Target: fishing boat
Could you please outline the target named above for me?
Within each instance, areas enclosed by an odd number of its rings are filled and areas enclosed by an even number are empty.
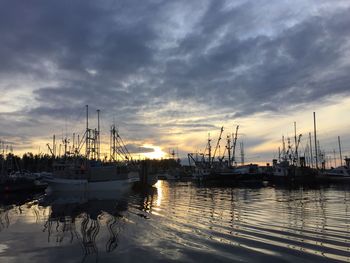
[[[53,176],[45,179],[49,186],[49,190],[54,191],[96,191],[113,190],[122,191],[130,189],[134,184],[140,180],[138,169],[134,164],[131,157],[114,125],[111,128],[110,146],[111,154],[109,162],[100,160],[100,131],[99,110],[97,110],[98,122],[98,129],[90,129],[88,125],[88,106],[86,106],[86,114],[87,118],[86,125],[86,131],[82,138],[73,149],[73,153],[67,151],[68,138],[63,140],[65,152],[63,158],[59,158],[53,165]],[[79,153],[85,143],[85,157]],[[117,155],[126,157],[121,161],[117,161]],[[53,150],[51,154],[55,154]]]
[[[83,160],[80,164],[76,159],[72,162],[65,161],[61,163],[54,164],[53,177],[45,180],[49,185],[50,189],[54,191],[92,191],[115,190],[125,190],[130,188],[134,183],[139,181],[139,175],[137,171],[131,171],[128,166],[124,165],[124,166],[114,163],[95,162],[90,160]]]
[[[256,164],[250,164],[246,165],[242,165],[235,168],[234,174],[238,176],[238,180],[241,181],[248,181],[246,182],[253,181],[262,181],[264,176],[264,174],[261,170],[259,166]]]
[[[212,148],[210,136],[208,136],[208,140],[204,153],[197,154],[189,153],[188,156],[189,166],[195,165],[192,174],[193,178],[202,181],[217,181],[221,182],[228,181],[236,181],[245,176],[250,170],[241,169],[237,169],[235,156],[238,131],[239,126],[237,124],[235,134],[229,135],[227,137],[227,142],[223,154],[220,154],[220,143],[224,129],[225,128],[221,127],[220,134],[213,152]],[[243,144],[241,144],[241,154],[244,155],[243,150]],[[227,152],[227,159],[224,158]]]
[[[282,136],[282,152],[280,147],[278,148],[279,158],[272,160],[272,172],[269,177],[269,180],[276,182],[292,182],[311,183],[315,182],[315,177],[317,174],[317,164],[315,170],[312,166],[311,163],[307,164],[306,161],[306,152],[302,153],[300,151],[300,146],[302,134],[297,135],[296,122],[294,122],[294,144],[289,137],[286,141],[284,136]],[[315,143],[316,147],[316,118],[314,112],[314,121]],[[309,134],[310,140],[309,146],[311,150],[311,133]],[[315,156],[317,156],[317,152],[315,149]],[[316,165],[318,162],[316,157],[316,159]],[[312,156],[310,159],[312,160]]]
[[[209,178],[211,174],[211,169],[206,167],[204,167],[196,166],[193,172],[192,176],[195,180],[199,180],[200,181],[205,180]]]
[[[315,181],[315,177],[317,173],[317,170],[311,168],[304,165],[304,157],[300,157],[300,166],[292,164],[285,160],[278,163],[276,159],[273,160],[272,173],[268,177],[270,181],[279,182],[293,181],[302,182],[313,182]]]

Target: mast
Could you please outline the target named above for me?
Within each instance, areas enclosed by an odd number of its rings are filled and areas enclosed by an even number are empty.
[[[210,133],[208,133],[208,147],[207,145],[208,149],[208,153],[209,165],[211,164],[211,147],[210,143],[211,141],[210,137]]]
[[[282,152],[283,158],[282,156],[284,162],[285,160],[286,162],[286,154],[285,143],[284,134],[282,137]]]
[[[115,162],[118,158],[118,156],[116,154],[116,129],[114,124],[113,123],[112,130],[112,145],[113,149],[112,150],[112,155]]]
[[[78,133],[77,138],[77,144],[78,144],[76,152],[78,155],[80,152],[80,137]]]
[[[89,132],[88,123],[89,125],[88,119],[89,115],[88,117],[88,105],[86,105],[86,139],[85,137],[86,141],[86,157],[88,160],[89,156],[88,156],[89,154]]]
[[[236,128],[235,136],[234,138],[232,150],[232,161],[233,163],[236,162],[235,157],[235,153],[237,140],[239,125],[237,125]]]
[[[296,122],[294,122],[294,135],[295,145],[294,143],[295,147],[294,160],[295,165],[297,165],[298,161],[298,150],[297,141],[296,126]]]
[[[73,133],[73,145],[72,146],[73,152],[75,155],[75,145],[76,147],[75,142],[75,133]]]
[[[292,153],[290,139],[288,136],[287,140],[288,144],[287,156],[289,160],[290,162],[292,157],[291,151]]]
[[[97,109],[98,125],[97,136],[96,140],[97,138],[97,159],[100,160],[100,111],[101,110]]]
[[[320,145],[320,141],[318,139],[317,141],[317,145],[318,149],[317,147],[318,157],[318,161],[321,165],[322,168],[322,164],[323,158],[322,153]]]
[[[312,141],[311,132],[309,132],[309,136],[310,146],[310,164],[312,168],[313,166],[313,160],[312,145]]]
[[[316,129],[316,117],[315,112],[313,112],[314,122],[314,135],[315,149],[316,165],[316,169],[318,169],[318,155],[317,144]]]
[[[227,144],[226,148],[228,151],[228,166],[231,167],[231,142],[230,137],[232,136],[228,135],[227,136]]]
[[[53,135],[53,154],[55,158],[56,156],[56,146],[55,139],[55,135]]]
[[[338,136],[339,151],[340,157],[340,165],[341,167],[343,163],[342,159],[343,161],[342,157],[341,144],[340,140],[340,136]]]
[[[97,139],[97,130],[96,127],[93,131],[92,144],[93,148],[92,146],[93,159],[97,159],[97,142],[98,144]]]
[[[281,151],[279,146],[278,148],[278,157],[279,155],[278,159],[280,163],[281,160]]]
[[[110,145],[109,143],[110,147],[110,151],[109,158],[110,156],[110,161],[112,161],[112,146],[113,148],[112,143],[112,127],[114,126],[111,126],[110,135]]]

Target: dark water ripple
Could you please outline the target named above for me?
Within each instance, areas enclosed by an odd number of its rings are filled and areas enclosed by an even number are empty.
[[[218,256],[219,260],[233,259],[231,260],[258,261],[266,259],[278,261],[328,261],[333,260],[350,262],[350,207],[348,190],[334,188],[305,190],[301,188],[296,190],[279,189],[267,187],[255,189],[239,188],[200,188],[185,184],[173,185],[163,181],[159,187],[158,201],[153,201],[154,207],[150,210],[152,223],[158,226],[154,229],[161,237],[163,232],[171,232],[170,241],[187,246],[193,249],[204,250]]]
[[[34,196],[29,198],[1,200],[0,215],[0,262],[78,262],[133,262],[137,261],[150,262],[178,261],[185,262],[316,262],[350,262],[350,188],[336,186],[312,188],[299,187],[295,189],[272,187],[217,187],[199,186],[193,183],[171,182],[160,181],[155,189],[146,193],[133,192],[125,196],[99,200],[93,198],[79,197],[79,203],[58,202],[45,196]]]

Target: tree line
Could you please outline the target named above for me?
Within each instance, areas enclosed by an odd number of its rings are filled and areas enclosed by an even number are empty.
[[[63,161],[65,157],[54,157],[53,155],[45,154],[34,154],[29,152],[20,156],[10,153],[4,154],[0,154],[0,174],[8,174],[19,171],[20,172],[52,172],[53,168],[54,161]],[[180,160],[176,159],[162,159],[158,160],[154,159],[155,160],[145,160],[153,167],[159,169],[166,169],[178,167],[180,166]],[[146,161],[135,161],[136,165]]]

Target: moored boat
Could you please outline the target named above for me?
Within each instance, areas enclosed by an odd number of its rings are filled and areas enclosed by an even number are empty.
[[[320,171],[320,172],[317,176],[318,179],[320,180],[324,180],[328,182],[350,182],[350,158],[345,158],[346,165],[324,170],[325,171]]]
[[[86,190],[91,191],[116,190],[129,190],[135,182],[139,181],[139,175],[137,171],[130,171],[128,167],[118,167],[117,164],[107,164],[99,163],[98,166],[91,166],[91,161],[85,161],[86,164],[82,170],[81,165],[65,163],[54,165],[54,170],[53,177],[46,179],[51,190],[58,191],[82,191]]]
[[[114,125],[111,127],[111,153],[109,161],[100,159],[100,129],[98,123],[98,129],[90,129],[88,126],[88,107],[86,107],[87,113],[87,124],[86,131],[82,138],[86,138],[85,139],[85,156],[81,155],[79,152],[83,146],[84,140],[82,139],[78,146],[74,149],[73,153],[65,151],[64,157],[57,160],[53,166],[53,176],[44,179],[49,185],[49,189],[53,191],[104,191],[111,190],[120,191],[129,190],[136,182],[140,181],[139,169],[133,162],[131,157]],[[125,156],[124,160],[117,160],[117,156]],[[69,140],[65,138],[64,143],[67,143]],[[65,149],[69,148],[65,145]]]

